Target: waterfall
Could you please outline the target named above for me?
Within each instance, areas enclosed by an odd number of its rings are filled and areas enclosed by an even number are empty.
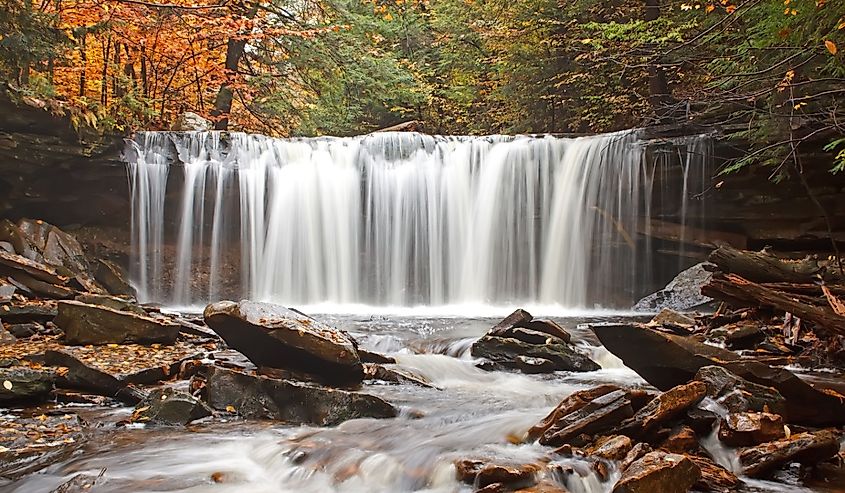
[[[515,136],[448,137],[406,133],[379,133],[353,138],[278,139],[241,133],[151,132],[139,133],[126,149],[132,201],[133,278],[143,300],[185,305],[225,296],[269,300],[291,305],[326,303],[402,306],[427,305],[533,303],[574,307],[613,306],[636,292],[641,276],[648,274],[650,256],[637,236],[651,214],[656,170],[663,158],[650,156],[636,131],[576,138]],[[695,136],[677,158],[683,169],[681,189],[667,191],[679,200],[684,218],[689,197],[702,190],[710,176],[701,163],[708,159],[707,136]]]

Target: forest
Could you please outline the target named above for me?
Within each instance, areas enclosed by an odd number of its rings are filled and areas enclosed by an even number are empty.
[[[493,0],[291,1],[197,0],[8,0],[0,18],[0,74],[29,98],[56,98],[82,118],[112,129],[167,128],[178,114],[188,110],[213,120],[217,129],[243,130],[283,136],[355,135],[409,120],[423,121],[428,133],[455,134],[603,132],[653,124],[680,123],[720,124],[753,143],[753,154],[736,164],[761,163],[781,168],[790,151],[806,142],[823,142],[837,159],[836,170],[845,166],[842,96],[845,68],[839,46],[845,46],[845,9],[836,1],[814,0],[689,2],[685,1]]]

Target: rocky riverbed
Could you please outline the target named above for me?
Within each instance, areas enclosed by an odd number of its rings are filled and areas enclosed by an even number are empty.
[[[90,257],[71,236],[44,222],[4,223],[0,236],[0,407],[0,491],[437,491],[612,492],[749,491],[837,491],[845,479],[841,471],[845,400],[836,390],[841,381],[838,370],[803,372],[801,365],[836,365],[835,354],[817,358],[819,340],[806,323],[799,338],[771,328],[774,314],[720,307],[715,315],[695,316],[665,311],[654,317],[541,318],[519,309],[506,317],[457,318],[317,316],[269,303],[224,301],[207,306],[204,313],[182,314],[135,303],[131,287],[117,264]]]

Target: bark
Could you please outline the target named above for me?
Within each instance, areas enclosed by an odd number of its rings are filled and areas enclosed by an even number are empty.
[[[661,66],[655,64],[648,67],[649,81],[649,101],[658,118],[659,123],[667,120],[672,110],[671,106],[672,100],[667,78],[665,72]],[[660,4],[659,0],[645,0],[645,6],[643,19],[648,22],[656,20],[660,17]]]
[[[719,268],[723,273],[733,273],[755,282],[764,283],[813,283],[820,279],[827,281],[836,281],[842,279],[841,273],[837,268],[822,265],[814,259],[808,259],[793,261],[786,261],[767,253],[741,250],[726,246],[722,246],[711,253],[708,260]]]
[[[214,108],[211,113],[215,120],[214,128],[217,130],[227,130],[229,122],[229,115],[231,111],[234,95],[234,91],[231,86],[231,81],[227,79],[221,86],[215,99]],[[228,40],[225,64],[225,69],[229,78],[234,77],[238,70],[239,64],[243,56],[247,42],[247,39],[237,39],[233,38]],[[250,5],[248,11],[243,15],[248,19],[253,19],[257,13],[259,7],[258,2]]]

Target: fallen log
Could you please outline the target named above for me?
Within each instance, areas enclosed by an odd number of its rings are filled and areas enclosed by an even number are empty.
[[[791,313],[805,321],[811,322],[833,334],[845,335],[845,316],[837,314],[829,304],[825,306],[808,303],[799,296],[778,291],[750,281],[738,275],[732,274],[715,274],[706,285],[702,286],[702,294],[718,299],[722,299],[729,303],[741,306],[756,307],[761,306]]]
[[[716,265],[720,271],[729,274],[735,274],[751,281],[759,283],[814,283],[819,277],[829,282],[843,279],[842,272],[838,269],[813,259],[792,260],[784,260],[765,252],[758,252],[742,250],[727,246],[720,246],[709,255],[708,261]]]

